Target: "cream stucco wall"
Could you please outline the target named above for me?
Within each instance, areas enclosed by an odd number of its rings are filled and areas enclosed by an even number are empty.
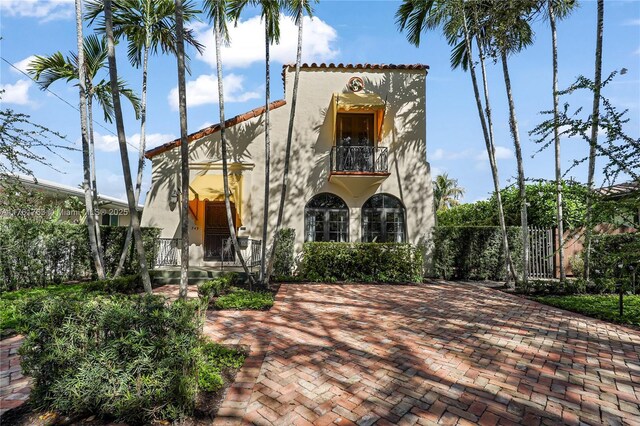
[[[293,140],[289,187],[285,207],[284,226],[294,228],[296,232],[296,249],[300,251],[304,238],[304,208],[309,199],[320,192],[331,192],[341,197],[350,209],[350,241],[361,241],[360,209],[369,197],[377,193],[388,193],[400,199],[406,208],[407,242],[426,243],[434,225],[433,200],[430,170],[426,157],[426,70],[384,70],[323,68],[315,69],[303,68],[301,72]],[[375,93],[387,101],[381,140],[378,145],[389,148],[389,176],[380,183],[366,188],[359,184],[329,182],[330,152],[334,142],[333,129],[333,115],[330,109],[332,94],[336,92],[347,92],[347,81],[356,75],[365,81],[365,93]],[[235,172],[242,174],[242,222],[248,229],[252,238],[262,239],[262,211],[264,203],[264,115],[238,124],[227,129],[226,135]],[[172,191],[179,188],[179,147],[153,157],[152,184],[146,200],[142,221],[142,226],[155,226],[162,229],[162,238],[179,238],[179,207],[169,205]],[[271,128],[271,185],[269,206],[270,220],[270,232],[275,226],[281,185],[287,130],[291,104],[294,73],[291,67],[285,74],[286,104],[270,112]],[[200,173],[220,173],[220,134],[218,132],[190,143],[191,180]],[[190,256],[193,265],[207,265],[202,260],[202,230],[190,216],[191,230]]]

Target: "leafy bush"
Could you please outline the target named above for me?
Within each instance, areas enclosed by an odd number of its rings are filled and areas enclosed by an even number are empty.
[[[73,414],[93,414],[103,417],[111,416],[118,421],[137,423],[148,423],[155,419],[174,419],[192,410],[198,385],[197,368],[200,362],[199,348],[200,342],[197,303],[179,301],[168,305],[161,296],[99,296],[83,294],[72,297],[51,297],[31,301],[21,307],[22,324],[19,329],[26,335],[20,351],[22,369],[35,380],[30,399],[38,407]]]
[[[0,219],[0,292],[88,278],[94,274],[89,248],[86,226],[65,222],[45,222],[20,219]],[[101,231],[102,244],[105,251],[105,264],[108,275],[115,272],[127,231],[127,227],[116,227],[102,226]],[[143,238],[149,264],[153,267],[155,256],[155,238],[160,234],[157,228],[143,228]],[[131,250],[125,265],[125,273],[134,273],[137,269],[137,257]]]
[[[284,228],[279,231],[277,238],[278,243],[276,251],[274,254],[274,262],[273,275],[276,277],[287,277],[291,276],[294,266],[294,254],[295,234],[295,230],[290,228]]]
[[[266,310],[273,306],[274,300],[273,294],[268,292],[256,292],[243,289],[238,289],[230,293],[219,297],[215,302],[215,307],[218,309],[251,310]]]
[[[202,353],[201,362],[198,371],[198,382],[200,389],[210,392],[216,391],[223,387],[224,381],[222,375],[225,370],[232,370],[239,369],[244,362],[246,356],[243,352],[211,342],[203,342],[200,347],[201,355]]]
[[[301,267],[301,277],[307,281],[324,282],[349,281],[358,282],[381,282],[388,283],[421,282],[423,277],[424,256],[422,248],[404,243],[348,243],[326,242],[306,242],[303,247],[303,255]]]
[[[203,283],[198,286],[198,292],[200,299],[204,301],[206,306],[208,306],[214,297],[218,297],[228,291],[233,283],[237,281],[239,275],[235,273],[226,273],[216,278]]]
[[[144,289],[141,277],[138,273],[137,275],[124,276],[112,279],[98,280],[86,283],[84,288],[88,291],[101,292],[112,294],[118,293],[121,294],[132,294],[141,293]]]
[[[596,278],[616,278],[628,281],[631,275],[630,267],[637,271],[640,266],[640,233],[629,233],[609,235],[595,235],[592,240],[590,264],[591,275]]]
[[[434,257],[433,262],[435,275],[445,279],[500,280],[505,277],[505,258],[500,227],[460,227],[438,226],[434,232]],[[513,262],[517,272],[521,267],[521,233],[518,227],[507,227],[509,245]]]

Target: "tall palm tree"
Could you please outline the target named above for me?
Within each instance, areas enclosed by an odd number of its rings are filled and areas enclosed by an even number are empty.
[[[560,281],[564,283],[566,279],[566,273],[564,265],[564,237],[562,180],[561,159],[561,148],[559,130],[559,106],[558,83],[558,64],[557,41],[556,18],[562,19],[568,15],[576,5],[575,0],[542,0],[546,3],[550,26],[552,42],[552,55],[553,89],[554,139],[555,173],[556,183],[556,194],[557,212],[556,210],[558,243]]]
[[[260,271],[259,278],[260,285],[265,285],[266,265],[266,255],[268,232],[269,209],[270,187],[270,155],[271,151],[270,142],[270,121],[269,117],[270,91],[270,45],[273,43],[279,43],[280,33],[279,21],[280,19],[280,11],[282,6],[280,0],[230,0],[229,5],[229,14],[233,19],[238,20],[243,9],[248,5],[256,6],[260,9],[262,18],[265,26],[265,111],[264,115],[265,137],[265,177],[263,221]]]
[[[443,211],[460,204],[459,199],[463,196],[465,192],[464,188],[458,186],[458,179],[449,178],[447,173],[444,174],[438,175],[433,182],[434,186],[434,206],[436,211]]]
[[[227,26],[228,17],[227,12],[228,0],[204,0],[203,5],[209,20],[213,22],[216,48],[216,64],[218,85],[219,107],[220,132],[223,175],[223,179],[225,207],[230,236],[235,253],[249,281],[250,289],[253,287],[254,279],[247,266],[238,243],[230,202],[230,194],[228,174],[228,156],[225,133],[225,122],[223,80],[221,49],[221,44],[229,42],[229,34]]]
[[[180,299],[186,299],[188,287],[189,249],[189,208],[188,204],[189,186],[189,161],[188,157],[189,153],[187,137],[187,116],[185,72],[186,74],[184,47],[183,8],[181,0],[175,0],[176,44],[177,71],[178,77],[178,89],[181,143],[180,149],[181,159],[181,233],[182,242],[181,253],[181,271],[179,293]]]
[[[396,13],[396,23],[401,31],[407,30],[407,39],[416,46],[420,44],[422,32],[442,27],[443,33],[453,48],[451,58],[452,67],[462,66],[464,70],[468,69],[472,84],[486,148],[491,168],[498,209],[498,213],[505,255],[507,285],[511,276],[516,277],[511,257],[507,235],[506,223],[500,193],[499,179],[492,134],[487,123],[487,118],[490,118],[490,107],[487,88],[487,81],[481,54],[481,63],[483,67],[483,79],[485,88],[486,110],[483,109],[476,73],[472,47],[472,39],[478,32],[474,21],[473,28],[469,29],[469,20],[465,10],[467,6],[464,0],[449,1],[443,0],[428,0],[422,1],[404,0]]]
[[[112,3],[114,35],[116,39],[126,38],[128,43],[128,57],[131,64],[137,68],[142,67],[142,89],[140,109],[140,136],[135,193],[136,204],[139,202],[145,161],[144,153],[146,149],[147,95],[147,82],[149,57],[150,53],[169,53],[175,55],[176,47],[175,14],[175,3],[171,0],[120,0]],[[84,17],[92,23],[99,17],[103,17],[104,5],[103,0],[90,0],[87,4],[87,11]],[[117,269],[114,276],[118,276],[122,272],[131,241],[133,227],[129,226]],[[186,23],[194,19],[200,11],[196,9],[191,1],[185,1],[183,5],[183,16]],[[193,30],[186,28],[183,32],[185,42],[194,47],[202,54],[203,45],[196,40]],[[97,32],[104,33],[104,19],[102,18],[97,27]]]
[[[131,213],[130,218],[132,224],[134,239],[139,259],[140,272],[142,279],[145,292],[151,294],[152,290],[145,251],[143,243],[139,217],[136,213],[137,209],[133,188],[124,124],[120,99],[114,37],[113,33],[111,0],[105,0],[104,4],[105,24],[105,28],[108,50],[108,61],[110,84],[112,94],[114,115],[116,124],[123,173],[129,209]]]
[[[590,257],[592,233],[592,212],[594,200],[594,179],[599,120],[600,114],[600,95],[602,83],[602,51],[603,35],[604,13],[604,0],[597,0],[597,27],[595,57],[595,71],[593,101],[592,120],[589,155],[588,168],[586,212],[585,224],[586,228],[585,232],[584,251],[584,277],[588,282],[590,278]]]
[[[83,164],[83,186],[85,202],[85,208],[87,212],[86,219],[90,249],[96,272],[99,278],[105,278],[104,267],[97,240],[95,217],[91,212],[94,210],[94,206],[91,185],[89,142],[87,115],[87,96],[85,70],[84,63],[84,53],[82,23],[82,7],[81,0],[75,0],[78,59],[78,63],[81,65],[78,69],[79,105],[80,112]]]
[[[295,22],[298,28],[298,35],[295,72],[289,121],[285,152],[285,157],[283,167],[283,175],[279,205],[276,225],[273,236],[272,248],[269,257],[267,271],[265,277],[265,283],[268,287],[270,277],[273,270],[275,255],[277,249],[279,233],[283,221],[285,201],[288,188],[289,167],[290,163],[292,141],[297,101],[301,61],[302,51],[303,29],[303,19],[305,11],[310,17],[312,14],[312,9],[309,0],[287,0],[283,6],[295,16]]]

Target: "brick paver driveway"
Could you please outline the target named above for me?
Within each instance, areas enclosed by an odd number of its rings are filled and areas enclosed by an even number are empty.
[[[587,318],[487,289],[460,284],[439,283],[425,286],[311,285],[283,285],[274,308],[270,312],[246,313],[211,313],[206,333],[220,340],[251,345],[251,355],[227,396],[216,423],[275,424],[478,424],[640,424],[640,332]]]

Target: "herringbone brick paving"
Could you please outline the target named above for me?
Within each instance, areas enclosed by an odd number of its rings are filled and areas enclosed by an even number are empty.
[[[282,285],[275,308],[271,312],[245,313],[213,313],[205,331],[218,340],[252,346],[252,354],[222,406],[216,424],[298,425],[475,424],[487,425],[502,424],[640,424],[640,332],[588,318],[488,289],[463,284],[436,283],[422,286],[355,285]]]

